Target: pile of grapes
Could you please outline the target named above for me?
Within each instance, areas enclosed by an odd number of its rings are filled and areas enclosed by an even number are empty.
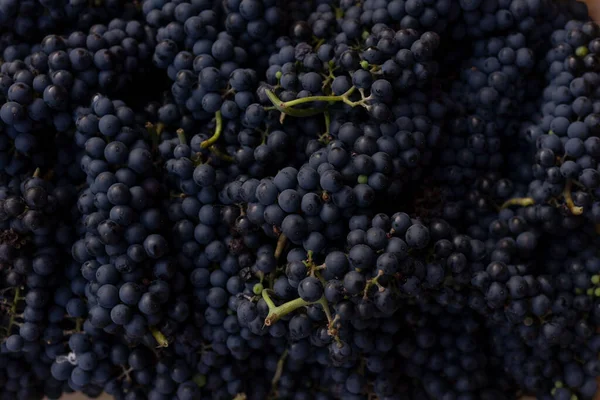
[[[530,395],[540,400],[586,400],[595,397],[600,367],[600,27],[590,20],[585,3],[567,0],[0,0],[0,400],[54,399],[75,391],[93,398],[105,393],[119,400],[511,400]]]

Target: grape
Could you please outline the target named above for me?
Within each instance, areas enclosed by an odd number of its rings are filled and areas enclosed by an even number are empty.
[[[166,241],[162,236],[154,234],[147,237],[144,241],[144,247],[149,257],[154,258],[159,258],[163,256],[167,252],[168,248],[167,247],[168,245]]]
[[[343,279],[344,287],[349,293],[353,294],[357,294],[361,292],[364,288],[365,284],[365,279],[363,275],[358,272],[354,271],[349,271],[351,272],[346,273]]]
[[[406,241],[409,246],[414,247],[418,249],[422,248],[426,246],[429,240],[429,233],[426,227],[419,224],[415,224],[408,228],[406,232]]]
[[[313,302],[318,301],[321,297],[323,293],[323,288],[320,282],[316,278],[312,277],[308,277],[300,281],[298,288],[298,293],[302,299],[309,302]]]

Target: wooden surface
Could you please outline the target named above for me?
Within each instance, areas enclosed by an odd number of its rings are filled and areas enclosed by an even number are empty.
[[[596,21],[600,21],[600,0],[584,0],[588,5],[590,11],[590,15],[593,16]],[[70,394],[68,395],[64,395],[60,400],[86,400],[87,398],[86,396],[79,394]],[[108,395],[104,395],[100,397],[99,396],[98,400],[109,400],[112,398]],[[536,400],[532,397],[525,397],[520,400]],[[595,398],[595,400],[600,400],[600,391]]]
[[[590,14],[596,21],[600,21],[600,0],[588,0],[584,1],[588,4],[588,9],[589,7]]]

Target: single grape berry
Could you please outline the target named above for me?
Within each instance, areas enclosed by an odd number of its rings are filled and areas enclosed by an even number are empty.
[[[321,283],[317,278],[309,276],[301,280],[298,286],[298,293],[300,297],[304,300],[308,302],[316,302],[322,297],[323,293],[323,287]]]

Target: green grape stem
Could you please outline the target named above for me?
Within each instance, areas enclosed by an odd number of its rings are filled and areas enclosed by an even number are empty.
[[[169,343],[167,339],[163,333],[159,331],[156,327],[153,326],[149,328],[152,335],[158,344],[157,348],[158,347],[168,347]]]
[[[20,287],[16,287],[11,307],[9,311],[10,316],[7,328],[6,327],[7,336],[10,336],[11,332],[13,326],[18,325],[15,321],[17,314],[16,315],[17,309],[18,301],[23,298],[20,297]]]
[[[361,106],[365,105],[363,100],[354,102],[350,100],[350,96],[356,91],[356,87],[352,87],[342,95],[332,96],[310,96],[293,100],[286,102],[281,102],[280,105],[285,108],[294,107],[294,106],[311,102],[317,102],[321,101],[326,102],[342,102],[352,107]]]
[[[266,290],[263,290],[262,295],[269,308],[269,312],[264,322],[265,326],[270,326],[281,318],[299,308],[307,306],[314,303],[305,301],[301,298],[294,299],[278,306],[276,306],[269,297]]]
[[[176,132],[178,138],[180,142],[180,144],[186,144],[187,142],[184,130],[180,128],[179,127]]]
[[[221,111],[216,111],[215,116],[216,125],[214,134],[208,139],[202,142],[200,146],[204,149],[209,148],[217,142],[221,135],[223,126],[223,121]]]
[[[351,107],[362,106],[368,109],[367,101],[371,99],[368,97],[363,97],[361,100],[355,101],[350,100],[350,96],[356,91],[356,87],[352,87],[342,95],[322,96],[310,96],[285,102],[281,101],[271,90],[267,89],[266,93],[274,108],[287,115],[298,117],[304,117],[319,114],[325,111],[321,109],[294,109],[293,107],[298,105],[315,102],[329,102],[327,103],[341,102],[350,106]]]
[[[287,242],[287,238],[285,234],[281,233],[278,239],[277,244],[274,255],[276,260],[279,260]]]
[[[216,156],[217,158],[227,162],[234,162],[234,158],[233,157],[226,154],[217,148],[217,147],[213,145],[209,147],[210,152]]]
[[[292,300],[278,306],[277,307],[268,294],[266,290],[262,290],[262,297],[265,301],[269,309],[269,312],[264,322],[265,326],[270,326],[281,318],[299,308],[314,304],[320,304],[329,322],[329,328],[332,329],[333,318],[327,301],[323,295],[318,301],[313,302],[309,302],[299,298]]]
[[[371,287],[375,285],[378,286],[380,291],[384,290],[384,288],[379,284],[378,279],[384,275],[384,273],[382,270],[378,270],[378,271],[377,275],[373,278],[368,280],[364,290],[363,296],[364,300],[368,298],[368,293]]]
[[[277,363],[277,367],[273,378],[272,379],[271,384],[271,388],[272,392],[276,391],[277,385],[281,377],[285,363],[285,361],[288,355],[288,350],[286,349],[282,354]]]
[[[570,212],[574,215],[581,215],[583,212],[583,207],[577,206],[574,204],[571,193],[572,184],[573,184],[572,180],[568,180],[566,184],[563,192],[563,196],[565,201],[565,203]]]
[[[146,122],[145,126],[147,130],[150,135],[152,143],[152,147],[155,152],[158,148],[159,142],[159,134],[160,136],[159,128],[160,127],[156,126],[150,122]],[[162,132],[162,127],[161,130]]]

